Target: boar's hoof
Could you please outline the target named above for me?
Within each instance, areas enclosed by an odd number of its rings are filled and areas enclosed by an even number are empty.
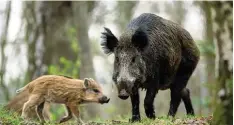
[[[156,118],[154,113],[152,114],[147,114],[147,117],[151,119],[155,119]]]
[[[141,121],[141,119],[139,115],[133,115],[131,120],[130,118],[129,121],[130,122],[132,122],[130,123]]]

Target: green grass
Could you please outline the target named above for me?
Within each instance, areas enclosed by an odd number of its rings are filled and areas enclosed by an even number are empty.
[[[1,107],[3,106],[0,106],[0,125],[6,125],[4,124],[8,125],[6,124],[13,125],[19,125],[22,121],[23,123],[23,119],[20,118],[18,114],[12,112],[6,111],[6,110]]]
[[[141,122],[131,123],[133,125],[179,125],[194,124],[209,125],[211,121],[212,117],[210,116],[211,117],[191,116],[186,116],[182,118],[174,118],[163,116],[165,117],[159,117],[154,120],[149,119],[145,117],[142,118]],[[38,124],[39,125],[40,123],[36,121],[32,123],[32,122],[30,123],[23,120],[18,114],[4,110],[1,105],[0,107],[0,125],[34,125]],[[128,125],[130,124],[129,121],[130,116],[126,116],[122,117],[116,117],[116,119],[114,120],[107,120],[105,121],[98,118],[96,120],[92,121],[86,121],[87,124],[85,125]],[[68,122],[66,122],[60,125],[74,125],[75,123],[76,122],[71,120]],[[57,125],[59,124],[53,123],[46,123],[43,125]]]
[[[159,117],[154,120],[149,119],[145,117],[143,118],[142,119],[140,122],[132,123],[131,124],[132,125],[184,125],[188,124],[205,125],[210,125],[211,119],[213,117],[206,117],[190,116],[186,116],[182,118],[174,118],[163,116],[164,117]],[[128,119],[124,118],[123,119],[115,120],[104,121],[92,122],[94,124],[89,124],[92,125],[124,125],[129,125],[130,123],[129,123]]]

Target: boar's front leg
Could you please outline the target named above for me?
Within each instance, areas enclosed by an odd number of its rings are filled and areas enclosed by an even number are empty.
[[[148,118],[155,119],[155,114],[154,107],[153,105],[155,96],[157,92],[157,89],[154,87],[150,87],[152,88],[148,88],[146,94],[144,101],[144,106],[146,115]]]
[[[134,88],[132,93],[130,97],[131,97],[132,111],[132,117],[131,122],[140,121],[141,120],[140,116],[139,107],[139,94],[138,89]]]

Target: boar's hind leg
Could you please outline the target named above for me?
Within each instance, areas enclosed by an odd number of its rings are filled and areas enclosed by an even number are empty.
[[[72,113],[70,108],[66,105],[66,110],[67,108],[68,115],[62,118],[59,123],[65,122],[72,118]]]
[[[180,91],[177,91],[173,89],[171,89],[171,98],[169,112],[168,114],[169,116],[173,116],[174,117],[177,111],[179,105],[181,101],[181,96]]]
[[[139,107],[139,94],[138,89],[136,90],[134,90],[133,94],[130,95],[131,99],[132,109],[132,120],[131,118],[130,122],[140,121],[141,120],[140,116]]]
[[[188,116],[189,115],[194,115],[194,111],[192,105],[190,97],[190,93],[188,88],[184,88],[182,91],[182,99],[185,105],[186,111]]]
[[[43,112],[44,104],[46,102],[43,102],[37,106],[37,114],[41,122],[44,122],[45,121],[43,116]]]
[[[181,101],[181,99],[182,99],[185,105],[186,111],[188,115],[194,115],[194,112],[190,97],[189,89],[185,88],[183,88],[180,92],[180,89],[172,89],[171,87],[171,98],[170,107],[168,115],[172,116],[174,117],[177,111],[179,105]]]
[[[188,89],[186,89],[186,85],[187,85],[189,79],[193,72],[196,67],[198,60],[199,59],[192,59],[194,60],[189,59],[185,59],[183,56],[183,59],[180,65],[176,74],[176,76],[174,81],[171,86],[171,98],[170,107],[168,115],[170,115],[174,117],[177,111],[179,105],[181,101],[181,99],[183,99],[187,112],[188,113],[193,115],[194,113],[192,106],[190,97]]]
[[[146,96],[144,100],[144,104],[145,112],[147,117],[153,119],[155,118],[155,114],[154,107],[153,105],[155,96],[157,92],[156,88],[152,87],[152,88],[147,89]]]

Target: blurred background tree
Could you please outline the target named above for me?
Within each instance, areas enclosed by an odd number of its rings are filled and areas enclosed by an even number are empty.
[[[233,47],[233,8],[233,2],[231,1],[227,1],[223,2],[212,2],[211,5],[213,10],[213,16],[212,18],[214,27],[214,35],[216,52],[215,71],[217,86],[216,84],[215,91],[216,95],[215,104],[216,109],[214,111],[214,124],[218,125],[223,124],[232,124],[233,122],[233,84],[233,57]]]
[[[103,86],[104,90],[111,98],[110,104],[104,105],[89,105],[82,109],[82,117],[88,120],[96,118],[107,119],[115,119],[119,117],[123,117],[130,114],[130,105],[129,100],[125,101],[120,100],[117,96],[116,89],[112,81],[113,59],[113,55],[108,56],[104,55],[99,44],[101,33],[104,27],[110,28],[117,37],[121,34],[131,19],[136,17],[143,13],[148,12],[156,14],[177,23],[189,31],[197,43],[202,54],[197,68],[189,82],[188,86],[191,90],[192,99],[196,114],[205,116],[214,114],[216,124],[228,124],[232,122],[231,114],[232,104],[232,66],[232,51],[233,31],[232,2],[225,1],[221,2],[217,1],[213,2],[205,1],[164,1],[156,2],[152,1],[148,2],[144,1],[120,1],[116,2],[112,1],[59,1],[55,2],[49,1],[4,1],[0,10],[1,57],[0,78],[1,86],[0,97],[0,103],[7,104],[7,107],[16,111],[21,112],[23,103],[27,101],[27,93],[15,94],[15,90],[21,87],[37,77],[47,74],[55,74],[71,76],[77,78],[93,77]],[[169,91],[163,91],[158,94],[155,100],[156,114],[159,116],[166,115],[169,107]],[[63,107],[59,105],[52,105],[51,108],[52,114],[52,119],[56,120],[65,113]],[[186,112],[181,105],[177,114],[181,117]],[[145,92],[141,92],[141,101],[144,98]],[[143,107],[141,103],[141,112],[144,112]]]
[[[2,93],[2,94],[6,95],[2,98],[6,101],[10,99],[10,95],[8,94],[10,94],[8,90],[7,86],[4,82],[4,76],[6,72],[5,69],[6,71],[7,56],[6,58],[5,52],[6,44],[8,39],[7,39],[9,24],[10,17],[11,11],[11,1],[8,1],[6,7],[4,15],[5,18],[3,22],[4,22],[3,26],[4,24],[3,30],[1,36],[1,63],[0,76],[1,80],[0,82]]]

